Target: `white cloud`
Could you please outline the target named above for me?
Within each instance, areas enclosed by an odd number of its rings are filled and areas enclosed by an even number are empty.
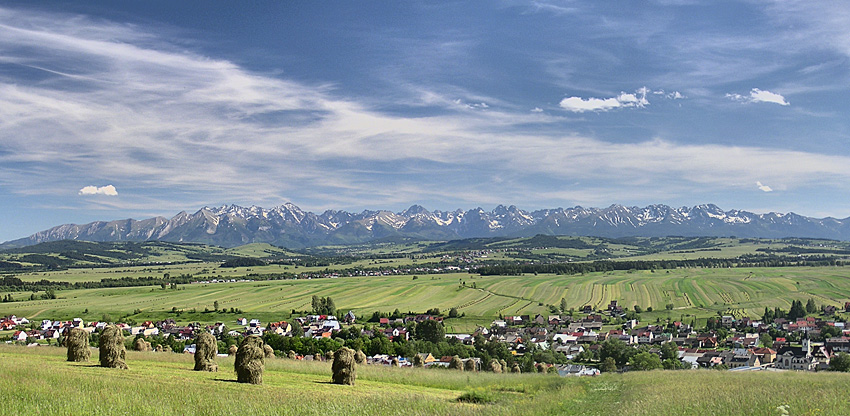
[[[530,110],[530,111],[534,113],[542,113],[544,110],[538,107],[536,107]]]
[[[611,98],[583,98],[574,96],[562,99],[559,105],[564,109],[572,112],[601,111],[607,111],[618,108],[642,108],[650,104],[646,97],[647,95],[654,92],[646,87],[641,87],[633,93],[621,92],[617,97]]]
[[[759,189],[764,192],[772,192],[773,190],[772,188],[766,185],[764,185],[759,181],[757,181],[756,184],[758,188]]]
[[[779,104],[785,106],[789,105],[789,104],[782,95],[768,91],[759,90],[758,88],[753,88],[750,95],[753,102],[761,102],[774,103]]]
[[[86,186],[79,190],[78,195],[96,195],[117,196],[118,194],[116,188],[112,185],[108,185],[100,187],[90,185]]]
[[[749,96],[745,96],[737,93],[728,93],[724,96],[732,100],[747,103],[754,103],[758,102],[773,103],[785,106],[789,105],[789,104],[782,95],[765,90],[761,90],[757,88],[753,88],[750,92]]]
[[[623,106],[617,98],[600,99],[598,98],[593,98],[583,99],[582,97],[571,97],[565,98],[560,102],[560,106],[566,110],[574,112],[597,111],[606,111]]]

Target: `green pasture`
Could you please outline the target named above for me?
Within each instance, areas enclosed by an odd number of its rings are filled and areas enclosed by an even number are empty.
[[[221,309],[241,309],[245,315],[265,320],[286,319],[291,311],[310,311],[312,296],[331,297],[340,311],[353,310],[359,317],[368,317],[375,311],[423,312],[436,307],[445,312],[455,307],[465,317],[447,321],[450,331],[468,330],[478,324],[485,324],[499,316],[549,314],[550,305],[560,305],[561,298],[566,299],[568,308],[581,309],[585,304],[602,310],[613,300],[630,309],[637,305],[645,309],[651,306],[655,311],[642,314],[643,319],[692,317],[703,318],[721,313],[759,317],[765,307],[789,309],[792,301],[814,299],[818,305],[843,306],[850,298],[850,267],[786,267],[782,268],[704,268],[646,271],[621,271],[580,275],[479,276],[466,273],[408,276],[389,276],[265,281],[179,285],[179,289],[162,289],[158,286],[90,289],[57,291],[58,299],[0,303],[0,315],[15,314],[32,318],[68,318],[99,319],[105,312],[115,317],[131,315],[137,320],[173,317],[172,308],[187,311],[195,309],[196,315],[183,315],[181,320],[217,321],[231,318],[212,313],[203,315],[203,309],[212,310],[216,300]],[[11,293],[18,300],[29,299],[29,293]],[[673,311],[664,310],[667,304],[673,304]]]
[[[447,370],[357,366],[356,386],[330,385],[330,364],[326,362],[305,362],[274,358],[266,360],[263,385],[236,384],[231,358],[219,358],[219,373],[191,371],[193,361],[191,355],[129,351],[127,355],[128,371],[97,367],[97,350],[89,363],[66,363],[64,349],[53,347],[32,348],[0,345],[0,387],[5,393],[3,414],[75,415],[224,415],[239,414],[262,415],[550,415],[695,415],[841,415],[850,413],[850,402],[844,399],[850,375],[841,373],[756,372],[736,373],[705,370],[612,374],[583,378],[563,378],[549,374],[500,374],[463,372]],[[459,403],[456,398],[472,391],[487,403]]]

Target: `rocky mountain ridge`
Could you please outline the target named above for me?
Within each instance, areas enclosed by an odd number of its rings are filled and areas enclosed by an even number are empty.
[[[477,237],[530,236],[538,234],[612,237],[645,236],[728,236],[769,238],[798,237],[850,240],[850,219],[814,218],[797,215],[776,213],[758,214],[737,210],[725,211],[712,204],[676,208],[665,205],[652,205],[645,207],[610,206],[606,208],[562,208],[525,211],[513,206],[499,205],[490,212],[480,208],[450,211],[430,211],[417,204],[401,212],[365,210],[359,213],[331,210],[318,214],[305,211],[293,204],[287,203],[270,209],[232,205],[219,207],[205,207],[192,214],[181,212],[171,218],[160,217],[138,220],[99,221],[81,225],[65,224],[2,244],[0,248],[18,247],[57,240],[197,242],[229,247],[256,242],[263,242],[290,248],[300,248],[320,245],[359,243],[394,237],[407,237],[426,240],[446,240]]]

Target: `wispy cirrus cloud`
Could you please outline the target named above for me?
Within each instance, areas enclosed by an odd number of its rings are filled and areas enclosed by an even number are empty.
[[[661,184],[652,192],[686,194],[696,189],[750,189],[756,180],[791,187],[824,180],[850,180],[850,158],[760,147],[683,144],[673,138],[619,142],[572,132],[570,121],[533,109],[513,109],[503,101],[447,88],[409,86],[419,97],[418,106],[441,109],[427,114],[404,115],[382,111],[370,100],[346,96],[329,84],[315,84],[250,70],[233,62],[177,48],[164,36],[135,27],[56,14],[0,8],[0,55],[9,70],[0,73],[0,181],[13,192],[55,194],[104,177],[122,186],[122,198],[85,198],[115,209],[183,209],[202,200],[274,204],[290,199],[310,209],[375,206],[409,203],[426,198],[455,205],[524,200],[533,205],[564,197],[575,203],[596,203],[647,195],[646,183]],[[574,113],[648,107],[651,100],[682,99],[684,94],[644,88],[603,98],[568,97],[559,102],[562,109]],[[146,191],[145,195],[127,192],[128,187]]]

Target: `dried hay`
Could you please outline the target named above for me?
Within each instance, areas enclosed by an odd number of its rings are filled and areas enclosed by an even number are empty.
[[[355,351],[346,347],[342,347],[335,352],[332,367],[333,374],[332,381],[335,384],[350,385],[354,385],[356,376],[355,367]]]
[[[126,350],[124,344],[124,338],[121,329],[114,325],[108,325],[101,333],[99,339],[99,345],[100,365],[103,367],[112,368],[127,369],[128,367],[125,361]]]
[[[65,338],[65,343],[67,347],[67,361],[76,362],[85,362],[89,361],[91,354],[91,349],[89,348],[90,336],[88,332],[78,328],[72,328],[67,334]]]
[[[195,362],[194,371],[202,371],[217,372],[218,368],[215,360],[218,350],[217,341],[213,335],[207,332],[200,332],[195,340],[195,345],[196,345],[194,358]]]
[[[261,338],[254,336],[249,336],[244,338],[237,350],[234,364],[237,375],[237,381],[241,383],[262,384],[262,377],[264,369],[264,343]]]

